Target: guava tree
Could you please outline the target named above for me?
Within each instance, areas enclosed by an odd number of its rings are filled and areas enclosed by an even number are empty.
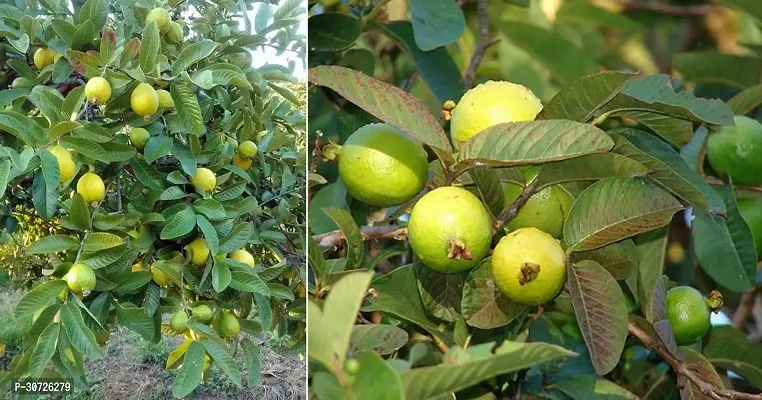
[[[240,387],[242,378],[235,356],[246,355],[249,387],[259,381],[258,345],[250,335],[266,332],[290,339],[290,346],[303,346],[305,336],[304,267],[305,121],[291,68],[254,60],[268,47],[304,58],[305,38],[297,32],[304,9],[300,1],[268,2],[254,7],[250,1],[77,1],[3,2],[0,6],[0,75],[0,182],[3,210],[0,226],[11,235],[41,219],[45,228],[24,249],[24,255],[37,257],[33,268],[23,265],[3,265],[3,274],[29,291],[16,307],[16,317],[34,321],[24,338],[24,348],[5,371],[0,371],[0,394],[12,379],[67,378],[79,389],[88,389],[83,359],[104,356],[102,348],[114,326],[125,326],[150,341],[159,342],[163,334],[184,335],[186,339],[170,355],[166,367],[178,370],[172,393],[180,398],[194,391],[213,363]]]
[[[759,48],[762,16],[751,2],[721,1],[737,8],[687,2],[527,1],[412,1],[320,2],[309,10],[309,140],[312,155],[309,178],[309,374],[311,394],[320,399],[674,399],[762,399],[762,345],[751,315],[759,295],[762,215],[762,125],[759,121],[761,63],[754,52]],[[711,326],[712,313],[733,318],[733,325]]]

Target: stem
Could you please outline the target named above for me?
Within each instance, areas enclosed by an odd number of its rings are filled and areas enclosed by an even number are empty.
[[[463,83],[466,89],[471,87],[475,78],[478,67],[482,60],[488,47],[497,42],[496,40],[490,40],[489,33],[489,0],[478,0],[478,4],[477,8],[479,29],[479,36],[476,48],[463,78]]]
[[[708,176],[704,176],[704,180],[711,185],[723,186],[727,184],[722,180],[714,177]],[[753,186],[733,185],[736,189],[752,191],[757,192],[762,192],[762,186]]]
[[[620,0],[619,3],[623,5],[627,11],[645,11],[660,14],[682,16],[702,16],[712,11],[716,7],[710,4],[708,4],[683,6],[634,0]]]
[[[121,178],[121,173],[117,175],[116,179],[117,191],[116,196],[117,194],[117,210],[119,214],[123,214],[122,194],[122,190],[120,176]]]
[[[539,179],[534,179],[531,183],[524,188],[517,199],[506,209],[502,213],[493,224],[493,231],[496,232],[517,215],[520,209],[529,199],[534,193],[539,183]]]
[[[752,394],[726,389],[718,388],[714,384],[705,381],[695,373],[683,362],[670,352],[662,342],[652,337],[645,331],[639,328],[632,320],[628,320],[628,329],[629,333],[643,343],[644,346],[660,355],[662,359],[667,362],[678,376],[678,382],[682,379],[686,379],[692,383],[704,394],[718,400],[726,399],[747,400],[762,400],[762,394]]]
[[[394,225],[390,225],[388,226],[365,226],[361,227],[361,236],[363,241],[375,239],[385,239],[398,240],[402,241],[407,239],[407,227],[402,227]],[[343,233],[339,230],[333,231],[313,236],[313,238],[321,248],[334,248],[339,247],[344,239]]]

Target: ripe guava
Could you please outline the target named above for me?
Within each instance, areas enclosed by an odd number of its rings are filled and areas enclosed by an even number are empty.
[[[489,127],[502,123],[534,120],[543,107],[541,101],[527,88],[521,85],[505,81],[488,81],[468,90],[462,97],[453,111],[450,127],[451,138],[456,149],[480,132]]]
[[[470,269],[485,257],[490,247],[492,236],[492,222],[490,214],[480,200],[472,193],[464,189],[456,187],[440,187],[424,195],[415,205],[410,215],[408,227],[408,235],[413,252],[425,266],[442,273],[457,273]]]
[[[503,237],[495,248],[492,257],[492,270],[496,285],[505,296],[516,303],[527,305],[542,305],[553,299],[561,292],[566,276],[566,255],[558,240],[547,233],[535,228],[531,227],[516,230]]]
[[[389,124],[370,124],[360,128],[349,137],[342,147],[339,162],[339,173],[350,195],[365,203],[380,207],[387,207],[401,204],[411,199],[423,189],[428,179],[428,164],[427,155],[422,146]]]

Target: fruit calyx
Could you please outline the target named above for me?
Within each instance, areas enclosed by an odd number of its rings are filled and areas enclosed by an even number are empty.
[[[442,118],[446,121],[450,121],[452,117],[452,110],[454,110],[456,106],[456,102],[452,100],[446,100],[443,104],[441,113],[440,114]]]
[[[537,278],[540,272],[540,265],[535,263],[529,262],[524,262],[520,269],[519,282],[522,286],[532,281]]]
[[[450,250],[448,254],[448,258],[459,260],[463,259],[468,260],[472,260],[473,257],[471,252],[464,241],[460,239],[454,239],[450,241]]]
[[[709,294],[707,298],[707,304],[713,313],[718,314],[723,304],[723,297],[721,292],[717,289],[713,289]]]

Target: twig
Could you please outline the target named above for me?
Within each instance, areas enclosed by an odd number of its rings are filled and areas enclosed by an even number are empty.
[[[628,323],[628,329],[629,333],[643,343],[644,346],[655,352],[671,366],[673,370],[678,376],[678,380],[682,377],[695,385],[702,393],[715,399],[757,400],[762,400],[762,394],[753,394],[720,388],[709,382],[705,381],[668,350],[662,342],[651,337],[650,334],[638,327],[631,319]]]
[[[119,214],[123,214],[122,195],[122,190],[120,176],[121,178],[121,173],[117,175],[116,179],[117,191],[116,196],[117,194],[117,210]]]
[[[733,316],[733,326],[738,329],[742,329],[748,317],[750,316],[752,307],[753,307],[755,301],[758,288],[751,288],[744,293],[740,300],[739,305],[736,311]]]
[[[503,212],[494,223],[493,227],[493,231],[496,232],[517,215],[519,211],[534,193],[539,183],[539,179],[534,179],[531,183],[524,188],[516,200],[506,209]]]
[[[710,4],[692,5],[684,6],[633,0],[620,0],[619,3],[623,5],[626,11],[645,11],[660,14],[682,16],[702,16],[712,11],[716,7]]]
[[[522,396],[523,388],[526,378],[527,372],[528,374],[529,369],[521,369],[517,374],[515,390],[513,395],[511,399],[514,400],[520,400]]]
[[[722,180],[714,177],[708,176],[704,176],[704,180],[711,185],[723,186],[727,184]],[[762,186],[752,186],[734,185],[734,188],[741,190],[744,190],[758,192],[762,192]]]
[[[365,226],[361,227],[361,236],[364,241],[375,239],[405,240],[407,237],[407,227],[402,227],[394,225],[388,226]],[[313,239],[319,244],[321,248],[335,248],[340,246],[344,236],[340,230],[333,231],[318,235],[313,236]]]
[[[319,160],[322,153],[321,143],[321,139],[323,136],[323,132],[320,130],[316,130],[316,137],[312,154],[312,164],[310,167],[310,171],[314,173],[317,171],[318,165]]]
[[[477,8],[479,29],[479,36],[477,46],[473,54],[463,79],[463,83],[466,89],[471,87],[476,75],[477,69],[483,58],[487,49],[493,42],[489,37],[490,30],[489,27],[489,0],[478,0],[478,4]]]
[[[361,25],[364,26],[369,21],[371,21],[376,18],[377,15],[385,8],[386,4],[392,0],[382,0],[377,4],[376,4],[372,10],[366,15],[361,18]]]
[[[417,78],[418,74],[418,72],[417,71],[413,71],[413,72],[408,79],[403,87],[404,91],[408,92],[411,90],[416,78]]]

